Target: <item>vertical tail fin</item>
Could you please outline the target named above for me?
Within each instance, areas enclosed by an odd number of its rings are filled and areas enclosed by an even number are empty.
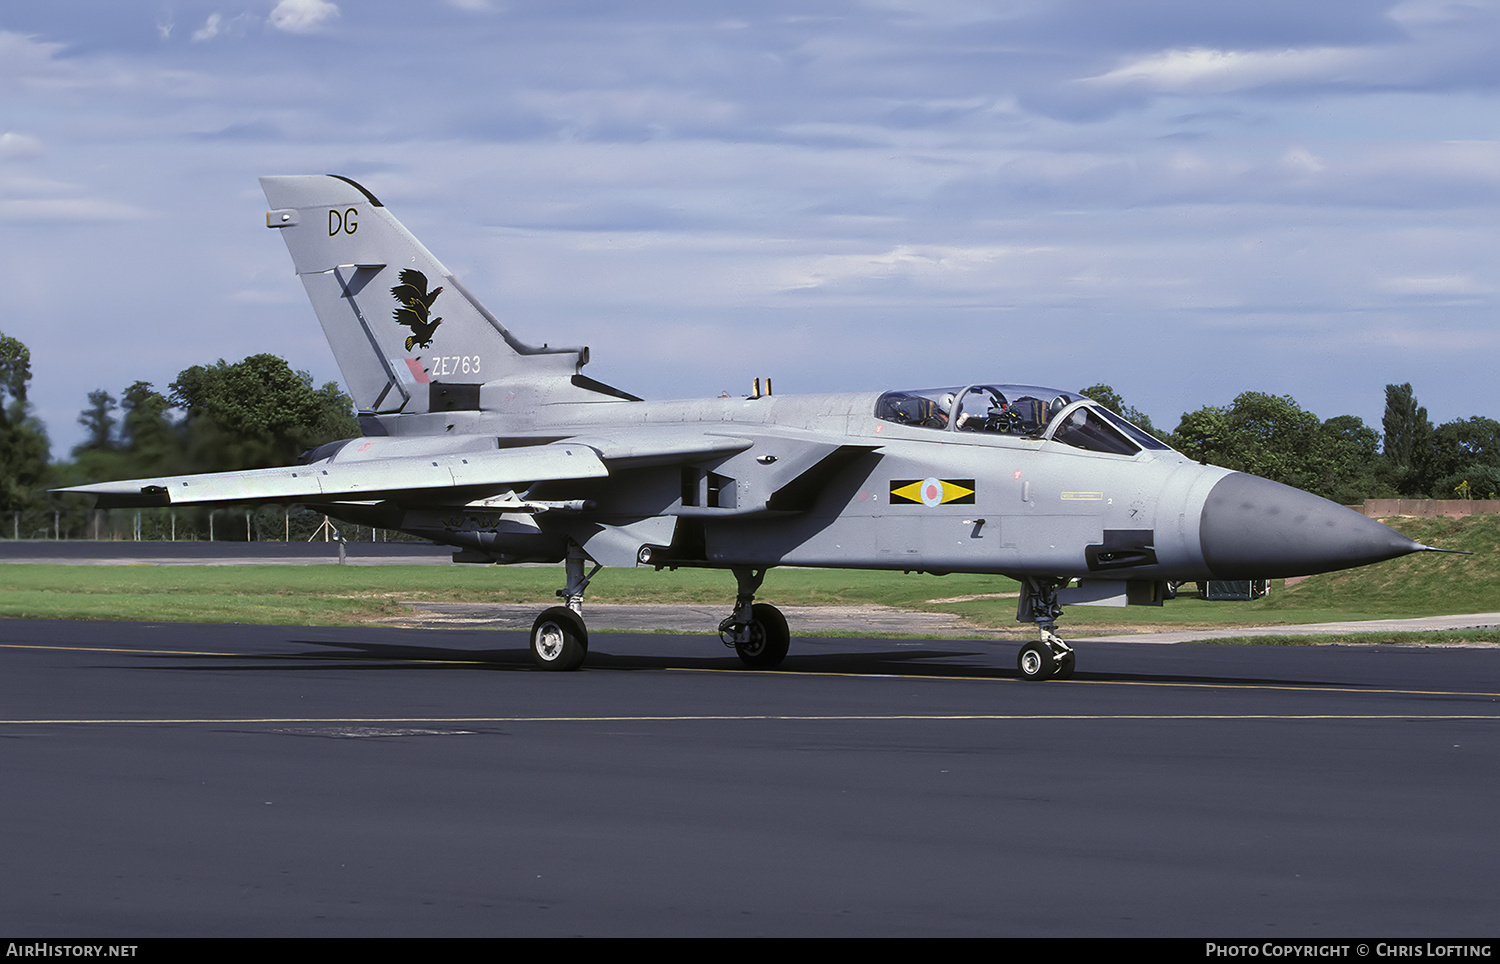
[[[356,404],[362,411],[385,413],[528,407],[546,401],[630,398],[578,374],[588,359],[588,348],[539,348],[520,342],[487,310],[362,185],[334,174],[260,178],[269,206],[266,225],[281,232]],[[503,382],[503,391],[484,389]]]

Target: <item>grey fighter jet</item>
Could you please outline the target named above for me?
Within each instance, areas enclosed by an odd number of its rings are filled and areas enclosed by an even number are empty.
[[[749,667],[776,667],[788,652],[789,628],[780,610],[754,599],[768,569],[787,566],[997,574],[1021,581],[1017,620],[1037,624],[1041,637],[1021,648],[1017,666],[1026,679],[1068,678],[1075,653],[1055,632],[1063,604],[1160,605],[1168,581],[1286,577],[1360,566],[1429,548],[1341,506],[1275,482],[1191,460],[1102,406],[1072,391],[1003,382],[842,394],[773,396],[768,383],[748,397],[649,402],[581,374],[589,349],[526,344],[497,319],[362,186],[338,175],[261,178],[270,207],[266,224],[285,240],[359,411],[363,436],[322,446],[283,468],[94,484],[63,490],[97,495],[100,507],[299,502],[351,523],[399,530],[457,548],[456,563],[564,562],[563,604],[540,613],[531,632],[531,655],[540,669],[576,670],[588,652],[582,603],[589,580],[603,566],[727,568],[737,578],[737,598],[718,633]]]

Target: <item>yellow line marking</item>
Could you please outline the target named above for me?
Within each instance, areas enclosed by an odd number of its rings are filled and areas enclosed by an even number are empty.
[[[790,715],[656,715],[578,716],[448,717],[330,718],[207,718],[27,719],[0,720],[0,726],[39,725],[88,725],[111,724],[140,725],[352,724],[428,723],[433,724],[517,723],[775,722],[859,722],[888,721],[979,722],[996,721],[1231,721],[1382,720],[1483,720],[1500,722],[1500,714],[1393,714],[888,714]]]
[[[135,648],[70,645],[14,644],[0,644],[0,648],[11,649],[89,652],[137,653],[194,656],[225,656],[244,655],[230,653],[141,649]]]
[[[410,657],[383,657],[360,653],[333,652],[309,654],[270,653],[260,654],[202,651],[189,651],[109,647],[64,646],[29,644],[0,644],[0,648],[9,649],[47,650],[75,652],[90,652],[255,659],[324,660],[358,660],[390,662],[430,663],[464,665],[486,665],[490,660],[431,659],[421,659]]]
[[[1215,683],[1183,681],[1092,680],[1044,681],[1038,684],[1008,676],[974,676],[935,674],[889,674],[780,670],[723,669],[686,667],[667,667],[667,671],[742,675],[754,672],[783,676],[832,677],[919,680],[945,680],[979,682],[1018,683],[1026,682],[1030,685],[1065,686],[1122,686],[1225,689],[1234,691],[1249,690],[1265,690],[1295,692],[1330,692],[1359,694],[1476,697],[1500,700],[1500,693],[1467,691],[1436,691],[1401,689],[1367,688],[1351,685],[1318,686],[1286,684]]]

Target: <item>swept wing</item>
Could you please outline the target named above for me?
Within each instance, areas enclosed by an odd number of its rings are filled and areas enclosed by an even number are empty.
[[[327,458],[303,465],[230,472],[163,477],[90,484],[58,490],[98,496],[98,509],[252,502],[328,502],[413,497],[442,502],[463,501],[539,482],[593,479],[609,477],[611,463],[618,468],[673,462],[736,452],[751,446],[750,440],[729,436],[710,436],[697,432],[639,430],[583,440],[571,440],[474,451],[397,453],[426,447],[421,439],[377,439],[346,447]]]

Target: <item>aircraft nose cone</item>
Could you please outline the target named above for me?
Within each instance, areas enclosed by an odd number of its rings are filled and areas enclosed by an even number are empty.
[[[1220,480],[1209,492],[1200,515],[1200,541],[1203,555],[1212,573],[1220,579],[1268,578],[1304,575],[1355,567],[1423,550],[1424,546],[1384,525],[1337,504],[1292,487],[1244,473],[1233,473]]]

